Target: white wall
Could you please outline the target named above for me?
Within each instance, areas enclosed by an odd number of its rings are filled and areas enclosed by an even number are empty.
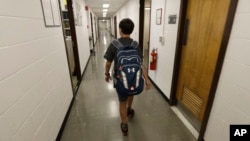
[[[157,69],[155,70],[149,70],[149,76],[168,98],[170,98],[170,92],[172,81],[173,68],[174,62],[174,58],[176,47],[177,34],[178,26],[178,20],[176,24],[168,24],[168,16],[174,14],[178,15],[177,16],[177,20],[179,17],[180,4],[180,0],[158,0],[157,2],[153,1],[152,0],[151,11],[151,21],[150,38],[149,57],[153,48],[157,48],[158,52]],[[156,21],[156,10],[162,8],[162,24],[157,26]],[[163,45],[159,40],[160,36],[162,36],[165,38],[165,42]]]
[[[96,17],[96,16],[91,9],[90,7],[87,13],[88,15],[87,14],[88,21],[87,19],[88,27],[89,37],[92,37],[92,27],[93,29],[93,35],[94,37],[93,38],[95,44],[97,40],[96,30],[97,30],[95,25],[96,23],[96,19],[95,21]],[[92,20],[93,26],[91,23],[91,18],[90,13],[92,13]]]
[[[250,8],[249,10],[250,0],[239,0],[237,10],[227,51],[223,67],[218,86],[212,111],[209,120],[205,137],[206,141],[229,141],[229,124],[250,124],[250,113],[249,109],[250,105],[249,101],[250,99],[250,58],[249,54],[250,50],[250,27],[249,29],[250,21]]]
[[[0,141],[30,141],[34,140],[39,141],[54,141],[57,135],[69,106],[73,95],[66,54],[62,27],[55,27],[45,28],[44,21],[40,0],[13,1],[9,1],[0,0],[0,34],[0,107]]]
[[[61,8],[62,11],[66,10],[65,4],[66,6],[67,4],[66,0],[60,0],[60,4]]]
[[[87,21],[88,25],[89,29],[88,27],[89,36],[92,37],[92,28],[91,30],[92,26],[93,26],[93,32],[94,38],[93,39],[95,44],[96,42],[98,37],[97,32],[98,34],[97,30],[99,29],[96,29],[96,24],[98,24],[98,22],[97,18],[95,14],[91,9],[90,7],[88,11],[87,13],[88,13],[87,17]],[[92,19],[93,25],[91,23],[91,18],[90,13],[92,13]]]
[[[81,22],[83,23],[80,25],[76,25],[76,33],[78,45],[78,46],[79,57],[80,61],[81,72],[82,74],[87,64],[90,54],[89,33],[87,26],[88,25],[90,25],[90,23],[88,23],[88,11],[85,10],[85,1],[79,0],[74,0],[74,3],[78,3],[81,7],[80,10],[82,17]],[[90,26],[89,27],[90,29]]]
[[[93,12],[93,23],[92,27],[93,25],[93,30],[94,42],[96,45],[97,37],[97,31],[96,26],[97,22],[96,18],[97,19],[95,14]]]
[[[111,34],[111,20],[107,20],[107,29]]]
[[[124,18],[129,18],[133,21],[135,25],[133,33],[131,34],[131,38],[132,38],[137,41],[139,41],[139,6],[140,8],[139,4],[139,0],[127,0],[129,1],[125,3],[116,14],[117,18],[117,35],[118,39],[120,37],[119,32],[119,22]]]
[[[150,21],[149,23],[150,19],[151,12],[150,14],[150,9],[146,10],[143,11],[145,12],[144,15],[145,15],[144,20],[144,33],[143,37],[144,37],[143,41],[143,45],[144,45],[143,49],[148,51],[149,47],[148,43],[150,40],[150,29],[149,31],[150,27]]]

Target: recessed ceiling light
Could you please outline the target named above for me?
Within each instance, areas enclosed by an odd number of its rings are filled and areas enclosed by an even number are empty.
[[[103,8],[108,8],[109,6],[109,4],[103,4]]]

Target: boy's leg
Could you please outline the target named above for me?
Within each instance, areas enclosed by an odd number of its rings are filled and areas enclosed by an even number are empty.
[[[123,124],[127,123],[127,101],[120,101],[120,107],[119,105],[120,110],[119,108],[120,112],[120,116],[122,121],[122,123],[125,123]]]
[[[132,106],[134,96],[129,96],[128,99],[128,108],[131,108]]]
[[[121,129],[123,133],[124,137],[125,136],[128,134],[128,130],[127,117],[127,108],[126,110],[127,104],[127,100],[125,101],[120,101],[119,109],[120,113],[120,116],[122,121],[121,125]]]
[[[134,110],[131,108],[132,106],[134,96],[129,96],[128,99],[127,111],[127,115],[130,119],[131,118],[134,116]]]

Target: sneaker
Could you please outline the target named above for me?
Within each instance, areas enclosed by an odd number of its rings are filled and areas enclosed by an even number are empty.
[[[127,115],[130,119],[131,118],[133,117],[135,113],[133,109],[129,108],[127,108]]]
[[[128,126],[126,122],[126,124],[122,123],[121,124],[121,131],[122,131],[124,136],[127,136],[128,134]]]

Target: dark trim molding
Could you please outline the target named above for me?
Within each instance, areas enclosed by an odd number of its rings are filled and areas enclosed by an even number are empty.
[[[70,112],[72,108],[72,106],[75,100],[75,99],[74,95],[73,97],[70,104],[65,117],[62,124],[57,136],[56,141],[60,141],[65,127],[70,114]]]
[[[78,46],[76,33],[75,24],[74,17],[73,13],[72,0],[67,0],[67,6],[68,10],[69,18],[71,33],[72,43],[74,56],[75,62],[75,71],[77,78],[78,81],[81,81],[81,75],[80,64],[78,50]]]
[[[172,106],[177,104],[176,93],[176,88],[177,88],[179,72],[181,59],[182,49],[183,36],[181,35],[184,33],[185,23],[187,8],[188,0],[181,0],[180,13],[180,19],[178,33],[176,34],[178,34],[176,46],[175,58],[174,63],[173,72],[173,76],[171,89],[170,96],[170,105]]]
[[[164,93],[165,92],[161,92],[163,91],[156,85],[152,79],[148,76],[148,78],[149,78],[151,82],[156,88],[160,93],[165,100],[170,104],[170,102],[168,98]]]
[[[56,141],[60,141],[64,130],[67,122],[69,118],[70,113],[72,108],[73,103],[74,105],[75,98],[79,89],[81,82],[82,81],[78,81],[78,83],[76,87],[77,87],[73,94],[73,97],[70,104],[64,119],[60,129],[57,136]],[[90,55],[84,70],[82,75],[81,78],[82,79],[86,71],[87,65],[89,64],[91,55]]]
[[[145,0],[140,0],[139,16],[139,44],[141,52],[143,52],[144,45],[143,44],[144,30],[144,15],[145,11],[144,13],[145,4]]]
[[[70,68],[70,64],[68,56],[69,56],[69,52],[68,54],[66,43],[67,45],[65,38],[64,40],[65,51],[67,56],[67,61],[69,73],[70,78],[72,81],[72,76]],[[62,10],[61,6],[59,6],[60,14],[61,18],[62,16]],[[74,88],[73,83],[71,80],[72,90],[74,94]],[[61,1],[59,0],[58,3],[60,5],[61,5]],[[63,32],[63,38],[64,37],[65,37],[65,32]],[[63,25],[62,27],[61,25],[62,31],[64,30],[64,29]],[[61,23],[63,23],[62,18],[61,19]]]
[[[204,136],[207,126],[207,125],[211,111],[218,84],[221,72],[223,65],[224,60],[230,37],[232,27],[234,19],[237,6],[238,2],[238,0],[231,0],[226,23],[224,32],[222,40],[221,47],[219,54],[218,59],[216,66],[215,72],[214,74],[209,96],[206,109],[205,111],[204,118],[202,123],[201,128],[199,135],[198,141],[204,141]]]

